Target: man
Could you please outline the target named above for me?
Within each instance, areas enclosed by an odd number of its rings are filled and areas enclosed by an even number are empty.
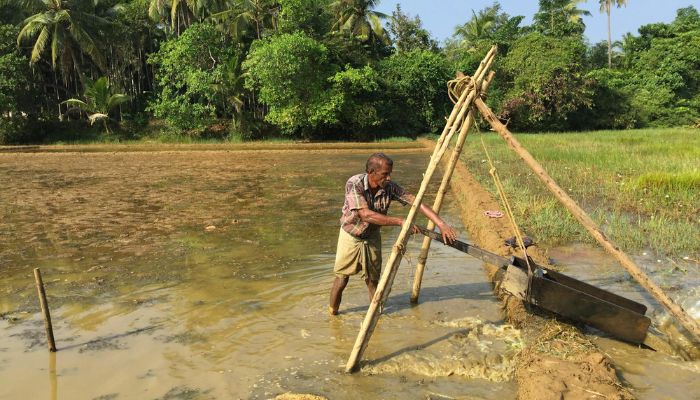
[[[342,297],[342,293],[349,280],[349,276],[360,273],[368,288],[370,301],[374,296],[380,276],[382,260],[380,226],[403,226],[404,218],[387,216],[387,211],[392,200],[396,200],[405,205],[414,203],[415,197],[407,192],[400,186],[391,180],[393,161],[383,153],[375,153],[370,156],[366,164],[366,173],[353,176],[346,183],[344,204],[342,209],[341,226],[339,236],[334,270],[335,276],[330,296],[329,314],[337,316]],[[439,228],[444,240],[449,243],[456,239],[456,232],[449,226],[428,206],[421,204],[419,210]],[[413,225],[411,233],[418,233],[417,228]]]

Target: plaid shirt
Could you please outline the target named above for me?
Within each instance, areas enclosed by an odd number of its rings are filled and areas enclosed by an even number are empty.
[[[369,233],[368,229],[378,229],[378,225],[373,225],[360,219],[359,209],[365,208],[386,215],[392,200],[396,200],[405,205],[410,204],[403,197],[408,193],[400,186],[392,181],[387,182],[386,188],[381,188],[373,195],[372,195],[366,173],[353,176],[347,181],[345,189],[345,200],[342,210],[341,225],[343,230],[356,237],[363,237],[364,234]]]

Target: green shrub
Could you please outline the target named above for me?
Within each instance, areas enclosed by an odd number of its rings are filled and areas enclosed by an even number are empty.
[[[444,56],[424,49],[418,49],[408,52],[398,52],[380,62],[379,73],[385,84],[384,94],[387,102],[385,113],[389,130],[413,135],[419,132],[438,132],[444,125],[444,117],[449,114],[452,106],[447,95],[446,82],[452,78],[452,69]]]
[[[235,48],[231,47],[214,26],[207,24],[193,24],[182,35],[163,44],[159,51],[149,56],[149,61],[155,68],[156,97],[149,105],[148,110],[152,111],[155,117],[163,119],[176,128],[189,131],[196,135],[201,133],[221,115],[227,107],[229,83],[226,78],[228,62],[236,57]]]

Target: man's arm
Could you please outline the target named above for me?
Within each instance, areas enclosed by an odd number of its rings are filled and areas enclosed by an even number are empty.
[[[404,218],[388,216],[371,210],[368,208],[360,208],[358,211],[360,217],[362,221],[370,223],[375,225],[386,226],[403,226]]]
[[[420,211],[438,227],[445,243],[451,243],[455,241],[457,236],[455,230],[451,227],[443,220],[428,206],[421,202],[420,207]],[[411,204],[413,204],[416,197],[406,192],[402,197]]]

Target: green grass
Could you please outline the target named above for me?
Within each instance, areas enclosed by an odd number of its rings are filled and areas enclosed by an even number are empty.
[[[607,131],[547,134],[519,134],[515,137],[539,162],[556,182],[601,226],[608,236],[626,251],[652,250],[660,254],[675,257],[689,256],[695,259],[700,252],[700,155],[700,130],[687,128],[671,128],[618,131]],[[592,242],[593,240],[534,175],[531,171],[497,134],[490,132],[484,134],[485,143],[504,185],[518,222],[527,233],[535,237],[539,242],[550,246],[578,241]],[[478,134],[472,134],[465,145],[462,159],[485,187],[495,192],[482,146]]]
[[[391,137],[374,140],[378,143],[393,142],[413,142],[416,140],[414,139],[409,137],[397,136],[393,136]]]

